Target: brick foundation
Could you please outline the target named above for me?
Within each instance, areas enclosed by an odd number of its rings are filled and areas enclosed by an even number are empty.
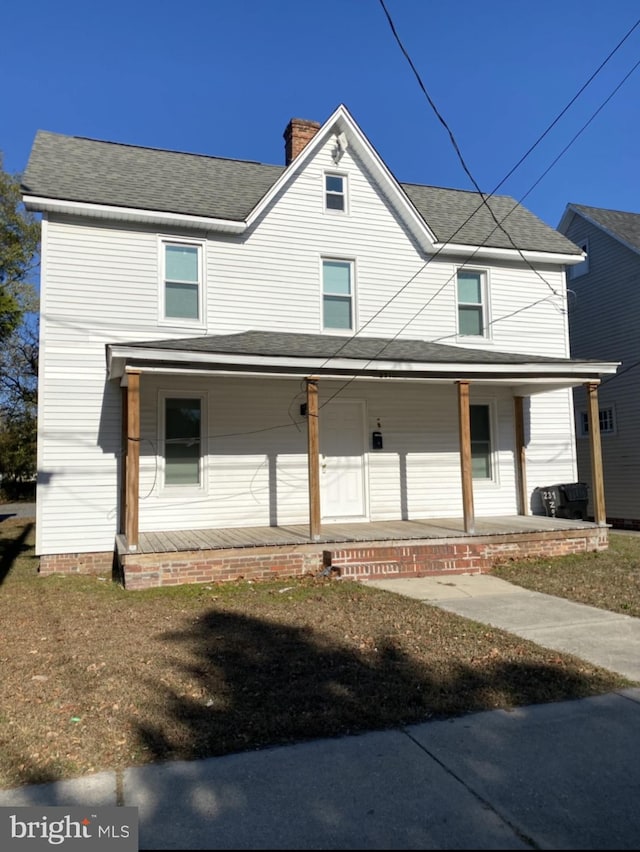
[[[271,547],[257,547],[226,550],[192,551],[150,554],[127,553],[120,557],[126,589],[133,590],[190,583],[219,582],[243,579],[252,580],[264,580],[282,577],[292,577],[318,573],[325,567],[323,550],[315,546],[304,546],[293,548]]]
[[[114,561],[114,552],[106,552],[51,554],[40,556],[39,573],[44,576],[58,573],[69,574],[88,574],[111,575]]]
[[[330,545],[305,545],[286,547],[251,547],[221,550],[210,550],[139,554],[124,552],[118,555],[126,589],[133,590],[190,583],[222,582],[242,579],[258,581],[262,580],[316,574],[325,569],[340,577],[362,580],[384,577],[401,578],[445,574],[488,572],[492,566],[500,562],[533,557],[551,557],[605,549],[608,545],[608,528],[593,528],[511,534],[450,540],[382,542]]]

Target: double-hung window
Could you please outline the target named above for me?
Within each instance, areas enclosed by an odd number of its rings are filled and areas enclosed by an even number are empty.
[[[196,396],[188,397],[165,395],[163,399],[164,433],[164,486],[201,486],[203,477],[202,462],[202,448],[203,398]]]
[[[487,337],[486,309],[486,273],[482,271],[459,269],[457,275],[458,328],[459,336]]]
[[[186,321],[190,323],[201,323],[203,310],[203,276],[202,243],[161,240],[161,251],[163,319],[168,320]]]
[[[330,174],[325,174],[324,178],[325,182],[325,209],[331,211],[346,212],[347,207],[346,200],[346,177],[342,175]]]
[[[599,409],[599,425],[601,435],[611,435],[616,433],[616,429],[615,412],[613,406],[602,408]],[[580,411],[580,437],[587,437],[589,434],[589,417],[587,411]]]
[[[322,263],[323,289],[323,329],[328,330],[349,331],[354,329],[353,290],[353,265],[351,261],[325,259]]]
[[[490,407],[486,405],[470,405],[470,414],[471,451],[472,461],[472,478],[479,480],[489,480],[493,478],[492,461]]]

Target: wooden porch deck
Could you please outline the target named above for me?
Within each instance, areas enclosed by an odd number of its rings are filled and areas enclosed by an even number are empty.
[[[310,540],[308,524],[292,525],[170,531],[140,533],[137,554],[152,554],[191,551],[205,551],[262,547],[369,542],[394,542],[439,539],[473,539],[481,537],[497,537],[537,533],[548,533],[599,528],[595,523],[534,515],[522,516],[501,516],[486,518],[476,518],[475,533],[465,533],[462,518],[454,518],[323,524],[321,538],[317,541]]]

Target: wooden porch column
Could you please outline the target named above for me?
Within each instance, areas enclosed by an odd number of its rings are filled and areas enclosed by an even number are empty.
[[[128,391],[126,387],[121,387],[121,453],[120,476],[120,492],[119,533],[126,535],[126,498],[127,488],[126,484],[127,478],[127,460],[128,444],[127,440],[128,420],[127,406],[128,402]]]
[[[127,438],[126,481],[125,531],[129,549],[136,550],[138,545],[139,525],[139,467],[140,445],[140,371],[127,371],[128,382],[126,397]]]
[[[319,431],[318,398],[318,380],[314,377],[306,378],[307,402],[308,459],[309,507],[309,534],[312,541],[319,541],[321,528],[319,458]]]
[[[466,533],[475,533],[475,522],[473,498],[472,464],[471,449],[469,390],[469,381],[458,381],[458,399],[459,421],[460,450],[464,527]]]
[[[514,396],[514,405],[515,441],[516,470],[516,474],[518,493],[518,512],[522,515],[529,515],[529,508],[527,496],[526,471],[525,435],[524,420],[524,397],[518,396]]]
[[[589,382],[585,384],[588,400],[589,438],[592,480],[592,498],[594,510],[594,521],[601,526],[606,525],[606,517],[601,446],[598,395],[598,382]]]

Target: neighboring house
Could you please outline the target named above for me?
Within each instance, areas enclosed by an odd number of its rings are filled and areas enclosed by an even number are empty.
[[[508,236],[472,192],[398,183],[344,106],[340,106],[324,124],[294,119],[286,127],[286,166],[267,165],[38,132],[22,184],[26,207],[43,213],[37,543],[42,572],[99,570],[112,562],[115,538],[129,587],[168,582],[266,574],[272,566],[291,572],[338,564],[326,542],[422,537],[417,521],[449,519],[436,535],[482,532],[480,520],[542,512],[536,488],[577,479],[571,388],[616,371],[613,363],[569,360],[564,267],[581,261],[580,248],[507,197],[493,197],[489,206]],[[377,572],[393,571],[416,551],[378,553]],[[598,529],[577,546],[606,546],[606,530]],[[308,521],[303,546],[291,544]],[[461,568],[461,549],[445,569]],[[169,560],[168,551],[186,552],[185,558]]]
[[[569,269],[568,286],[572,292],[569,302],[569,324],[572,355],[577,358],[603,358],[621,361],[622,365],[617,375],[603,381],[599,395],[599,416],[604,474],[604,484],[608,521],[615,526],[640,527],[640,336],[637,331],[640,318],[640,214],[573,204],[569,204],[558,227],[560,231],[582,248],[586,256],[583,262]],[[580,479],[592,482],[591,462],[588,444],[589,429],[584,392],[576,388],[575,399],[578,469]]]

